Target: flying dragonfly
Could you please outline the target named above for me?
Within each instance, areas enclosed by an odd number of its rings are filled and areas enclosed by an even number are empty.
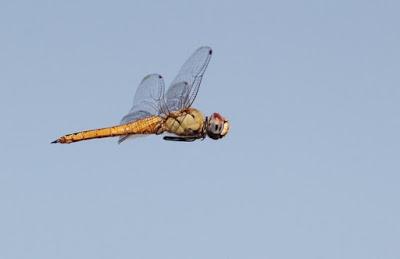
[[[118,144],[131,137],[141,136],[153,134],[157,135],[167,133],[163,138],[164,140],[189,142],[200,139],[204,139],[207,136],[216,140],[225,136],[228,132],[230,126],[228,120],[218,113],[214,113],[208,117],[204,116],[203,113],[196,109],[191,107],[196,97],[203,77],[212,55],[212,49],[209,47],[199,47],[188,59],[183,65],[166,92],[163,77],[158,74],[152,74],[145,76],[139,85],[134,96],[133,105],[129,112],[123,117],[119,125],[104,128],[82,131],[62,136],[50,143],[59,143],[63,144],[99,138],[112,137],[119,137]]]

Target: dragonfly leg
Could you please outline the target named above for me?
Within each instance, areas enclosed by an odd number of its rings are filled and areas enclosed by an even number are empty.
[[[164,136],[163,139],[167,141],[176,141],[187,142],[191,142],[197,139],[198,139],[198,137],[190,136]]]

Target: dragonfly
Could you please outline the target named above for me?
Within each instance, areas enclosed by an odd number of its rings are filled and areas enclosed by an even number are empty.
[[[166,91],[163,77],[158,74],[150,74],[144,77],[136,90],[133,101],[133,105],[129,111],[122,119],[119,124],[114,126],[82,131],[62,136],[50,143],[56,143],[67,144],[87,140],[110,137],[119,137],[118,144],[130,138],[141,136],[145,136],[153,134],[158,135],[165,133],[164,140],[171,141],[191,142],[197,140],[202,140],[208,137],[215,140],[221,139],[228,133],[230,125],[228,120],[218,113],[214,112],[209,116],[204,116],[200,110],[192,107],[192,104],[196,98],[205,72],[212,55],[212,48],[205,46],[199,48],[187,59]]]

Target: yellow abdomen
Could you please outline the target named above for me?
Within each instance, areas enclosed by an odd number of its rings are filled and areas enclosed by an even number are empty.
[[[111,137],[127,135],[136,134],[152,134],[157,133],[162,123],[163,119],[158,116],[152,116],[147,118],[146,118],[133,122],[121,125],[98,129],[83,131],[71,134],[65,135],[59,138],[51,143],[71,143],[86,140],[98,138]]]

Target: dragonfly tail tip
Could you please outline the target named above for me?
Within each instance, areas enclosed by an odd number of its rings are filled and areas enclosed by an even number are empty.
[[[51,142],[51,144],[55,144],[60,142],[59,141],[57,138],[56,140]]]

